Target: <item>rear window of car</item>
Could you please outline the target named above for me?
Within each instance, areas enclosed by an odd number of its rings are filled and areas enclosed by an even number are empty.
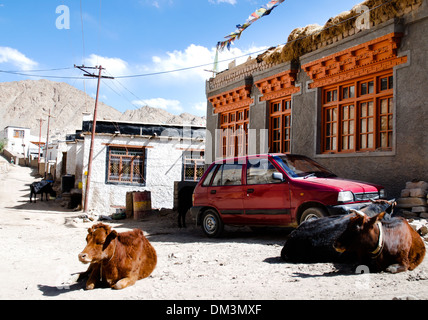
[[[222,164],[217,171],[212,182],[212,186],[226,186],[241,185],[242,183],[242,165],[240,164]]]

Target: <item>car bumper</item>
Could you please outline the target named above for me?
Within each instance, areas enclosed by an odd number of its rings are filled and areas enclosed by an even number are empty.
[[[356,203],[340,205],[332,206],[327,206],[327,208],[329,215],[344,215],[350,213],[350,209],[359,210],[364,207],[365,207],[371,203],[369,202],[362,202],[360,203]]]

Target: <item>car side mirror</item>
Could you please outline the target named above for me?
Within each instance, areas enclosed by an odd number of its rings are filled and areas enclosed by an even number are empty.
[[[280,180],[282,183],[284,180],[284,178],[282,173],[278,172],[274,172],[272,175],[272,178],[275,180]]]

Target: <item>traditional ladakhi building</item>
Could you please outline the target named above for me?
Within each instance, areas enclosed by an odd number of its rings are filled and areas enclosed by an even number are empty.
[[[386,187],[390,197],[398,196],[405,182],[413,179],[428,180],[428,109],[427,94],[428,72],[428,5],[426,0],[395,0],[387,1],[369,0],[335,18],[330,19],[323,28],[311,26],[294,30],[286,45],[271,49],[239,66],[231,66],[206,82],[206,92],[208,101],[207,114],[207,130],[211,133],[206,146],[206,163],[219,158],[258,153],[285,153],[304,154],[332,169],[339,176],[382,184]]]

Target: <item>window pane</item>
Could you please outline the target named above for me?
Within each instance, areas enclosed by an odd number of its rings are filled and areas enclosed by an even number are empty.
[[[131,181],[131,159],[129,158],[122,158],[122,166],[121,177],[121,181]]]
[[[349,88],[349,97],[351,98],[355,97],[355,88],[356,87],[352,86],[350,87]]]
[[[110,164],[109,173],[110,173],[109,178],[111,180],[119,180],[119,173],[120,163],[120,159],[121,158],[112,156],[110,160]]]
[[[368,134],[368,139],[367,144],[368,142],[368,148],[373,148],[373,134]]]
[[[368,116],[372,117],[374,114],[373,102],[369,102],[368,105]]]
[[[366,149],[367,147],[367,135],[361,135],[360,143],[361,147],[361,149]]]
[[[213,175],[217,166],[215,164],[207,175],[203,183],[201,184],[204,186],[208,186],[210,183]]]
[[[380,89],[381,91],[389,89],[388,88],[388,78],[382,78],[380,81]]]
[[[388,120],[386,116],[382,116],[381,118],[380,116],[380,128],[383,132],[384,131],[388,129]]]
[[[343,99],[348,99],[349,97],[349,91],[348,87],[344,87],[346,88],[343,88]]]
[[[367,94],[367,83],[362,83],[361,86],[361,95],[363,95]]]
[[[231,185],[240,185],[241,181],[242,165],[236,164],[225,164],[223,165],[223,169],[222,180],[221,185],[226,185],[224,186]]]
[[[373,132],[374,129],[373,124],[373,118],[369,118],[368,121],[368,132]]]
[[[361,105],[361,109],[360,116],[362,117],[366,117],[367,115],[367,103],[362,103]]]
[[[277,172],[276,168],[270,163],[268,159],[260,159],[258,160],[252,160],[248,162],[247,167],[247,184],[261,184],[276,183],[280,183],[281,181],[272,179],[273,172]]]
[[[388,99],[385,99],[381,100],[381,114],[385,114],[388,113]]]
[[[372,81],[371,80],[368,84],[368,93],[370,94],[374,92],[374,82]]]
[[[223,165],[221,165],[217,172],[216,173],[216,174],[213,180],[212,185],[213,186],[220,186],[221,184],[222,177]]]

